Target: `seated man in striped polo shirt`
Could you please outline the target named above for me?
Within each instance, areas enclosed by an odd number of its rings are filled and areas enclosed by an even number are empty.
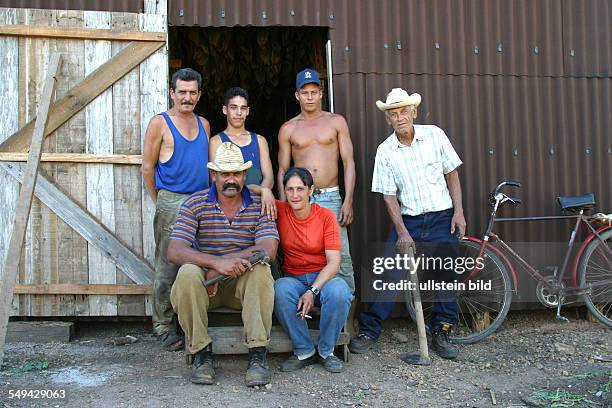
[[[271,259],[275,259],[279,237],[275,223],[262,213],[260,196],[251,194],[244,186],[247,169],[252,166],[251,161],[244,162],[241,151],[236,145],[227,142],[219,146],[214,160],[208,163],[213,182],[210,189],[193,193],[182,205],[170,239],[167,256],[172,262],[181,265],[171,291],[171,303],[178,316],[178,320],[189,341],[186,345],[191,353],[195,353],[191,382],[201,384],[215,384],[214,360],[212,352],[212,340],[208,333],[208,310],[221,306],[242,310],[246,346],[249,350],[249,362],[246,374],[246,386],[264,385],[270,382],[270,374],[266,354],[270,336],[274,298],[274,283],[269,266],[260,264],[253,266],[247,261],[254,251],[264,250]],[[204,281],[219,275],[233,277],[205,288]]]

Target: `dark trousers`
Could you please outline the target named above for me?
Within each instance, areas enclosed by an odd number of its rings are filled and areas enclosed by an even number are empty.
[[[453,208],[443,211],[427,213],[417,216],[403,216],[403,221],[411,236],[417,244],[417,256],[423,254],[427,257],[433,258],[442,257],[442,259],[449,257],[456,258],[458,254],[457,236],[450,233],[450,227],[453,214]],[[380,336],[382,329],[382,321],[389,317],[395,305],[395,297],[387,291],[380,292],[375,301],[367,304],[367,311],[361,312],[358,316],[360,332],[376,339]],[[458,320],[458,310],[455,291],[436,291],[429,327],[431,332],[438,330],[442,323],[456,324]],[[437,282],[452,282],[456,277],[454,271],[445,269],[430,269],[425,271],[424,280],[430,279]],[[385,257],[395,257],[395,245],[398,237],[395,228],[392,228],[386,243]],[[407,279],[406,271],[386,271],[382,278],[389,282]]]

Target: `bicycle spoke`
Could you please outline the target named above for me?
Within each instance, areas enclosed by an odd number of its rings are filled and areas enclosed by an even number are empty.
[[[474,299],[469,299],[470,302],[475,304],[478,305],[482,306],[483,308],[490,309],[488,310],[497,313],[498,311],[498,309],[495,309],[483,303],[475,301]]]

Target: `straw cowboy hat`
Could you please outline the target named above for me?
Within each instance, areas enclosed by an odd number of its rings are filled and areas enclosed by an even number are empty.
[[[218,148],[216,152],[215,160],[207,164],[207,167],[212,170],[219,172],[240,172],[248,169],[252,167],[252,162],[248,160],[245,164],[240,148],[234,144],[229,142],[223,142]]]
[[[379,100],[375,103],[379,110],[384,111],[391,109],[412,105],[417,108],[421,102],[421,98],[420,94],[416,93],[409,95],[408,92],[400,88],[393,88],[388,94],[385,103]]]

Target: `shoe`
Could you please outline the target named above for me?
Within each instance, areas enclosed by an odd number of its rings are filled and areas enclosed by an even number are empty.
[[[317,355],[316,353],[311,356],[303,360],[299,360],[297,356],[293,355],[283,362],[281,366],[280,370],[284,372],[290,372],[295,371],[304,367],[317,363]]]
[[[358,354],[364,354],[368,352],[375,344],[377,340],[365,334],[361,333],[356,337],[351,340],[348,346],[349,350],[353,353]]]
[[[443,322],[440,327],[433,332],[432,335],[431,347],[437,355],[443,358],[448,359],[455,359],[458,355],[459,351],[458,347],[450,343],[448,336],[450,332],[452,326]]]
[[[158,335],[158,339],[161,343],[163,348],[167,351],[178,351],[184,349],[184,338],[185,337],[173,332],[169,331]]]
[[[267,358],[267,351],[265,347],[256,347],[249,349],[249,361],[246,373],[246,385],[250,387],[269,384],[271,379]]]
[[[339,373],[344,371],[344,366],[343,362],[333,354],[325,358],[320,357],[321,363],[322,363],[324,368],[329,372],[334,373]]]
[[[214,356],[212,352],[212,344],[209,345],[195,354],[192,370],[191,382],[197,384],[211,385],[215,383],[215,365]]]

